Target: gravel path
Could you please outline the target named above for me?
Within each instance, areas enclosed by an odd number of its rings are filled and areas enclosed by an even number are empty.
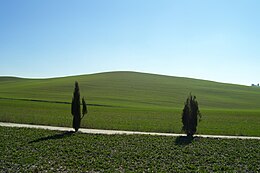
[[[128,135],[140,134],[143,135],[149,135],[168,136],[185,136],[185,134],[166,133],[145,132],[129,131],[111,130],[93,129],[89,129],[81,128],[80,127],[79,132],[83,133],[96,134],[104,134],[111,135],[118,134],[123,135],[121,134]],[[22,124],[12,123],[0,122],[0,126],[10,127],[14,127],[33,128],[44,129],[48,130],[65,131],[71,131],[75,130],[73,129],[74,128],[49,126],[41,125]],[[213,135],[194,135],[198,137],[210,138],[237,139],[255,139],[260,140],[260,137],[242,136],[231,136]]]

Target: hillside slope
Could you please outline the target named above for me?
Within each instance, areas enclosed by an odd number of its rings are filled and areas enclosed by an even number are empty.
[[[86,96],[88,103],[115,106],[148,108],[165,108],[167,109],[173,107],[178,108],[182,107],[187,95],[191,92],[196,95],[200,105],[202,108],[213,109],[260,109],[260,89],[252,87],[230,84],[219,83],[215,82],[195,79],[159,75],[134,72],[109,72],[105,73],[100,73],[96,74],[46,79],[27,79],[8,77],[0,77],[0,98],[20,98],[70,102],[74,86],[74,81],[79,81],[82,96]]]

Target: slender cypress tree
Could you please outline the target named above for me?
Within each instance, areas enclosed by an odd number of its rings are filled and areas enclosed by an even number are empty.
[[[187,99],[183,110],[182,117],[182,121],[183,125],[182,129],[187,135],[187,136],[191,137],[196,133],[198,121],[201,117],[201,115],[199,109],[198,103],[196,99],[196,96],[193,96],[190,94]]]
[[[83,104],[82,113],[83,114],[81,118],[81,120],[84,116],[84,115],[88,113],[87,106],[87,105],[83,96],[82,101],[82,106]]]
[[[80,103],[81,105],[80,100],[80,94],[78,82],[76,80],[75,85],[75,87],[72,100],[71,107],[71,113],[73,116],[73,128],[75,129],[76,133],[80,127],[80,125],[81,119],[85,116],[83,115],[87,114],[87,106],[85,101],[83,97],[82,100],[83,106],[82,113],[82,117],[81,116]]]

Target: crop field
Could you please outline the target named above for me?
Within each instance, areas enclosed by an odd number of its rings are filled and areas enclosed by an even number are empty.
[[[41,172],[45,171],[50,172],[120,172],[184,172],[194,172],[198,171],[203,172],[217,172],[221,171],[234,172],[256,172],[260,171],[260,140],[218,139],[196,138],[192,141],[178,137],[167,137],[136,135],[99,135],[51,131],[35,129],[19,128],[0,127],[0,134],[1,138],[0,149],[0,172]]]
[[[181,122],[181,109],[173,109],[169,111],[135,109],[131,108],[101,107],[97,106],[89,106],[89,113],[83,120],[81,126],[87,128],[110,129],[131,130],[140,131],[165,132],[180,133],[182,125]],[[70,114],[70,104],[45,103],[11,100],[0,100],[1,113],[1,121],[49,125],[72,127],[72,117]],[[260,136],[259,126],[260,126],[260,111],[247,111],[233,112],[229,110],[202,110],[203,115],[202,120],[199,124],[198,133],[201,134],[211,134],[234,135],[239,135]]]
[[[252,136],[260,136],[260,89],[258,88],[236,85],[219,83],[208,81],[185,78],[156,75],[130,72],[111,72],[90,75],[76,76],[62,78],[44,79],[26,79],[6,77],[0,77],[0,121],[35,124],[40,124],[62,126],[71,126],[72,120],[70,113],[70,104],[74,87],[74,81],[78,81],[80,85],[81,96],[85,96],[88,104],[89,114],[82,120],[82,127],[93,128],[164,132],[170,132],[181,133],[181,115],[184,103],[186,98],[191,91],[197,97],[202,115],[202,120],[199,124],[198,133],[203,134],[247,135]]]

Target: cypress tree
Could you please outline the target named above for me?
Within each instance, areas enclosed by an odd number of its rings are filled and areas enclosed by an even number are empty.
[[[85,116],[83,115],[87,114],[87,106],[85,101],[83,97],[82,100],[83,105],[82,114],[82,118],[81,116],[81,112],[80,107],[81,105],[80,100],[80,96],[79,85],[77,81],[76,80],[75,85],[72,101],[71,106],[71,113],[73,116],[73,128],[75,129],[76,133],[80,127],[80,125],[81,119]]]
[[[186,136],[192,137],[196,132],[197,128],[198,120],[200,120],[201,116],[199,109],[198,103],[196,99],[196,96],[193,96],[190,94],[187,99],[185,103],[182,115],[182,121],[183,125],[182,130],[188,135]]]
[[[82,104],[83,106],[82,111],[82,115],[83,113],[81,120],[84,116],[84,115],[88,113],[87,106],[86,102],[85,101],[84,96],[82,99]]]

